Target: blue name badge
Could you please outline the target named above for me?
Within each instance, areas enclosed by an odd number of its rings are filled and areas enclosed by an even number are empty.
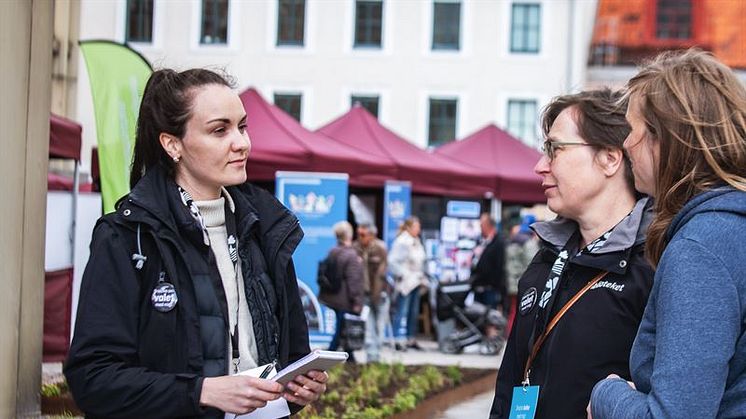
[[[514,387],[509,419],[532,419],[535,417],[539,391],[539,386],[530,386],[526,387],[519,386]]]

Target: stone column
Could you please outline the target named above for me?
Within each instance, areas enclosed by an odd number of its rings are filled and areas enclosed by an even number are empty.
[[[0,215],[0,339],[0,418],[39,416],[40,398],[44,273],[44,247],[46,204],[46,181],[48,156],[53,14],[54,3],[50,0],[2,0],[0,6],[0,71],[2,76],[0,102],[0,188],[3,198]]]

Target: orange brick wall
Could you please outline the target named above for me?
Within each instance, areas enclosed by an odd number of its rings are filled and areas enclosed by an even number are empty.
[[[596,21],[592,41],[593,45],[604,43],[612,44],[622,48],[643,49],[663,49],[701,46],[710,50],[727,64],[736,68],[746,68],[746,0],[693,0],[694,17],[693,39],[684,42],[655,40],[654,19],[656,0],[599,0]]]

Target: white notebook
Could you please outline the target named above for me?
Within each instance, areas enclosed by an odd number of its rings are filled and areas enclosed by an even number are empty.
[[[326,371],[334,366],[347,360],[348,356],[347,352],[335,351],[315,350],[283,369],[270,379],[284,385],[293,380],[296,376],[305,374],[312,370]]]

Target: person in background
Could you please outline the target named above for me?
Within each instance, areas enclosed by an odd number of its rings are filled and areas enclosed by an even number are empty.
[[[314,401],[326,390],[327,373],[314,370],[284,386],[270,380],[235,374],[276,360],[279,370],[309,353],[308,332],[291,255],[304,235],[295,216],[272,195],[247,183],[246,168],[251,146],[247,130],[247,116],[240,99],[224,76],[200,68],[181,72],[165,69],[154,72],[147,82],[140,105],[130,181],[131,192],[117,203],[115,212],[102,216],[93,232],[90,257],[83,275],[75,330],[64,372],[76,403],[88,417],[182,417],[223,419],[226,412],[246,414],[284,395],[293,412]]]
[[[368,362],[380,362],[380,351],[382,344],[386,325],[389,321],[390,295],[389,285],[386,279],[387,263],[387,250],[384,242],[377,238],[377,226],[370,224],[362,223],[357,226],[357,240],[352,244],[363,262],[363,272],[365,296],[365,303],[370,309],[366,324],[366,353]]]
[[[338,244],[330,250],[329,255],[336,270],[336,275],[340,280],[341,285],[338,291],[333,293],[322,290],[319,296],[320,301],[335,311],[336,317],[336,328],[328,350],[336,350],[341,345],[349,355],[348,362],[355,362],[354,353],[350,350],[342,336],[345,325],[344,315],[348,313],[359,314],[362,310],[364,294],[364,286],[363,282],[364,270],[361,258],[352,246],[353,229],[350,223],[346,221],[341,221],[333,225],[333,230]]]
[[[396,350],[405,350],[409,348],[418,350],[422,349],[415,340],[417,329],[418,316],[420,307],[420,288],[427,285],[427,280],[424,272],[425,267],[426,253],[419,237],[421,230],[420,220],[416,217],[412,216],[405,220],[399,228],[399,232],[388,255],[388,262],[389,268],[395,280],[395,285],[397,308],[393,326],[394,330],[395,346]]]
[[[496,309],[503,304],[503,299],[506,294],[505,269],[504,265],[505,253],[504,243],[497,233],[496,221],[488,213],[481,213],[480,218],[480,226],[482,241],[475,249],[473,267],[470,280],[472,286],[475,291],[475,301],[483,304],[492,309]]]
[[[533,169],[541,176],[548,207],[559,216],[553,220],[534,224],[533,229],[541,240],[541,248],[520,279],[518,286],[518,312],[510,334],[498,376],[490,419],[506,419],[527,405],[514,400],[513,394],[521,395],[530,388],[539,394],[534,410],[536,419],[584,418],[592,386],[612,372],[629,378],[629,354],[653,281],[653,271],[644,256],[645,233],[652,216],[648,197],[636,197],[630,163],[622,147],[630,128],[625,119],[625,109],[621,94],[605,89],[557,97],[543,111],[544,155]]]
[[[507,335],[509,335],[517,310],[516,310],[518,286],[518,282],[539,249],[539,242],[537,237],[533,232],[530,227],[536,220],[532,214],[527,214],[522,218],[522,222],[514,226],[510,232],[510,241],[506,249],[507,302],[508,310],[508,327],[506,331]]]
[[[746,230],[746,88],[733,71],[709,54],[695,49],[676,53],[663,53],[646,65],[628,82],[629,108],[626,116],[633,129],[624,144],[632,160],[637,190],[655,197],[655,218],[649,228],[646,255],[657,268],[653,289],[630,356],[631,379],[612,374],[594,387],[589,408],[594,419],[640,418],[746,418],[746,246],[743,241]]]

